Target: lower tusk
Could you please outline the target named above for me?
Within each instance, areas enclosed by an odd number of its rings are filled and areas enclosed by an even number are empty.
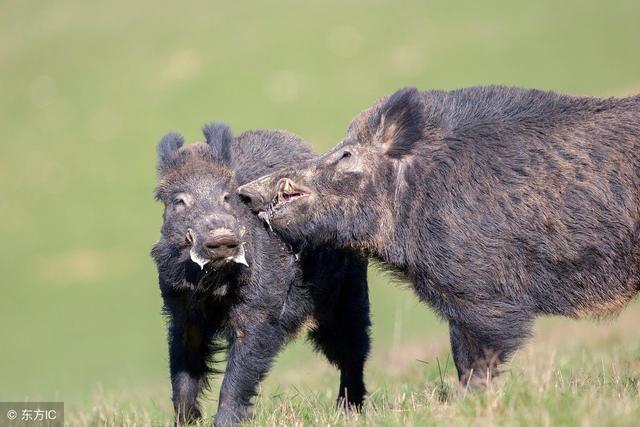
[[[268,212],[262,211],[258,213],[258,218],[262,219],[268,226],[271,232],[272,231],[273,231],[271,224],[270,225],[269,214],[267,213]]]
[[[244,247],[245,242],[244,242],[240,245],[240,249],[236,255],[232,257],[227,258],[228,261],[231,261],[236,263],[245,265],[245,266],[249,267],[249,265],[246,259]]]
[[[200,266],[201,270],[204,269],[204,266],[209,263],[209,259],[202,257],[200,254],[199,255],[193,246],[190,251],[190,254],[191,260]]]

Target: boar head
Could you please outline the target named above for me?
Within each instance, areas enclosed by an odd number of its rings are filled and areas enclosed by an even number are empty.
[[[253,211],[292,244],[304,246],[326,245],[376,251],[387,241],[395,226],[400,206],[411,196],[412,179],[408,172],[423,139],[428,134],[422,96],[415,88],[407,88],[379,101],[371,108],[360,113],[352,122],[342,142],[325,154],[307,162],[300,168],[285,170],[270,174],[242,186],[238,190],[240,197]]]
[[[225,125],[213,124],[204,127],[206,142],[183,146],[183,139],[179,134],[169,133],[158,144],[158,183],[155,197],[164,204],[163,222],[160,239],[153,249],[152,254],[158,266],[161,278],[175,286],[202,287],[203,283],[210,285],[226,273],[234,271],[242,265],[248,265],[245,254],[245,232],[235,213],[242,208],[234,191],[236,186],[230,166],[232,135]]]

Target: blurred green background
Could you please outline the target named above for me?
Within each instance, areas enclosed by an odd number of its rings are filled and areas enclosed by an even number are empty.
[[[252,128],[284,128],[299,134],[321,152],[338,142],[352,117],[380,97],[406,85],[443,89],[494,83],[551,89],[575,94],[622,95],[640,92],[640,1],[608,1],[392,1],[176,2],[0,0],[0,400],[44,399],[79,404],[95,393],[122,393],[144,399],[150,396],[165,406],[169,395],[165,333],[155,269],[147,252],[159,234],[162,207],[153,201],[156,141],[168,130],[180,130],[189,142],[199,139],[202,124],[213,119],[228,122],[236,133]],[[389,284],[390,278],[375,272],[371,277],[375,356],[400,342],[419,341],[428,347],[433,336],[443,342],[447,329],[407,290]],[[301,339],[283,353],[266,386],[276,387],[292,370],[302,374],[313,368],[311,352]]]

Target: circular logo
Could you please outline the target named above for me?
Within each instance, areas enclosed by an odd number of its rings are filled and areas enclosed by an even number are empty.
[[[12,409],[8,411],[6,415],[9,420],[14,420],[16,419],[18,414],[17,413],[15,410]]]

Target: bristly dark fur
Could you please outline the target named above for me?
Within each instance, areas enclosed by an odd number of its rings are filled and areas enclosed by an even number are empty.
[[[294,254],[284,242],[271,232],[240,203],[234,191],[238,185],[283,167],[291,166],[314,158],[310,148],[294,135],[283,131],[249,131],[233,139],[227,125],[215,124],[204,127],[206,142],[182,147],[182,138],[175,133],[163,138],[158,149],[158,181],[157,196],[165,205],[161,238],[152,250],[158,271],[165,312],[169,319],[168,334],[171,381],[177,422],[181,424],[201,417],[199,401],[225,348],[228,361],[222,383],[215,425],[232,425],[246,419],[258,384],[268,372],[274,358],[286,342],[294,337],[306,322],[312,325],[308,338],[341,372],[338,399],[349,405],[360,406],[366,393],[362,371],[369,351],[369,307],[366,277],[367,261],[351,251],[321,249]],[[197,243],[187,241],[186,234],[202,238],[221,228],[233,233],[243,244],[249,268],[241,264],[228,263],[214,270],[202,269],[190,259],[189,249]]]
[[[158,163],[158,171],[159,175],[162,171],[162,168],[167,159],[177,150],[183,145],[184,141],[183,137],[180,134],[173,132],[167,134],[162,138],[157,147]]]
[[[287,131],[279,130],[251,130],[241,134],[234,140],[232,166],[236,179],[240,183],[246,183],[276,170],[283,169],[293,164],[298,165],[315,157],[310,147],[295,135]]]
[[[538,315],[561,315],[573,317],[602,317],[617,314],[640,289],[640,96],[625,98],[577,97],[536,90],[492,86],[456,90],[419,92],[409,88],[383,99],[354,118],[342,143],[301,168],[280,171],[241,187],[238,191],[254,212],[266,212],[272,228],[293,245],[356,248],[406,275],[419,297],[449,322],[453,356],[461,381],[486,382],[530,334],[532,322]],[[306,195],[288,203],[278,203],[282,182]],[[401,149],[389,150],[396,142]]]
[[[206,124],[203,128],[203,135],[204,133],[206,143],[210,146],[214,153],[214,158],[225,164],[230,164],[231,160],[231,149],[233,141],[233,136],[231,131],[227,125],[222,123],[211,122],[213,123]]]

